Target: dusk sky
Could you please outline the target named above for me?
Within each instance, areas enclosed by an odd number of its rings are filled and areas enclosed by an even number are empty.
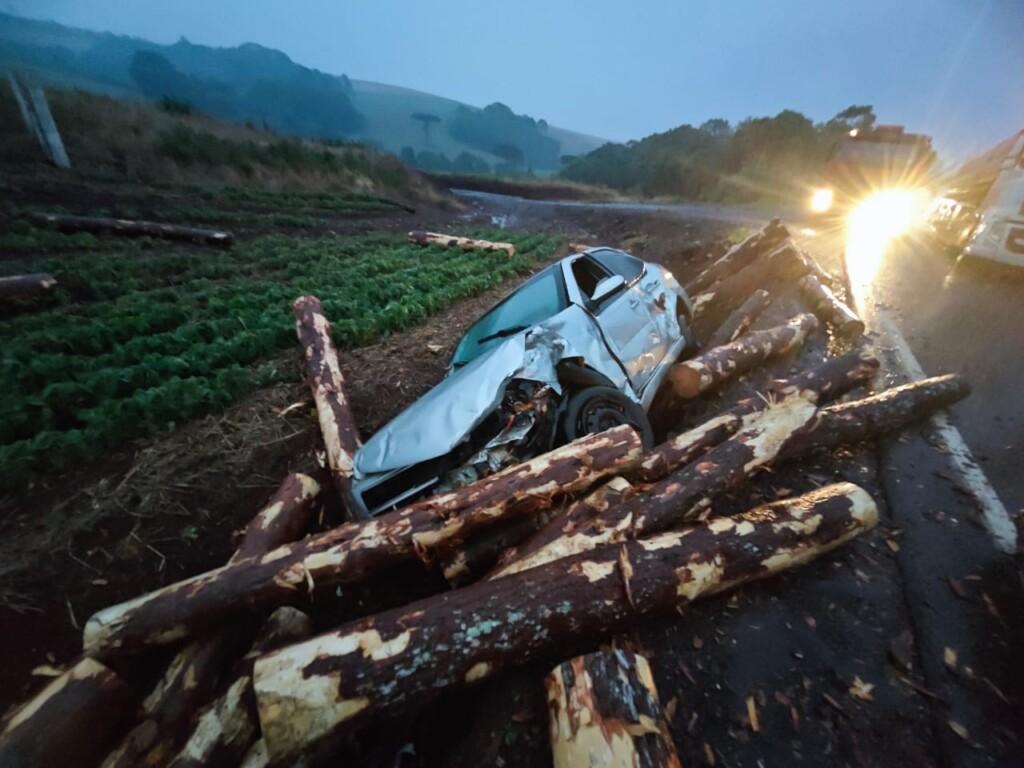
[[[735,121],[751,115],[769,115],[790,107],[822,121],[850,104],[873,104],[881,120],[930,134],[947,160],[989,146],[1024,126],[1024,2],[1017,0],[869,0],[842,2],[736,0],[693,2],[663,0],[562,2],[552,0],[415,2],[411,0],[216,0],[0,0],[0,8],[14,13],[169,43],[183,36],[196,43],[226,46],[250,41],[283,50],[296,61],[333,73],[420,89],[481,106],[496,100],[553,124],[621,141],[718,116]]]

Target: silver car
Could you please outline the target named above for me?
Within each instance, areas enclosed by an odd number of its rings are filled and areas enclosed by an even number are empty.
[[[684,290],[668,270],[612,248],[595,248],[568,256],[540,271],[487,312],[467,332],[456,347],[447,377],[375,434],[356,454],[354,496],[365,512],[374,515],[428,494],[451,490],[581,436],[628,422],[637,428],[648,445],[654,440],[647,412],[669,368],[695,340],[688,324],[692,307]]]

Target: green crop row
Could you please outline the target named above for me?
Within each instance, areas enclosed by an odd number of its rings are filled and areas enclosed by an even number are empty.
[[[303,293],[319,295],[332,322],[334,342],[342,348],[368,344],[385,334],[409,328],[456,300],[479,293],[551,256],[558,243],[553,237],[480,232],[479,236],[501,236],[517,244],[517,256],[417,247],[397,235],[306,238],[270,236],[241,243],[229,252],[176,246],[141,254],[135,242],[116,252],[34,261],[34,269],[53,272],[61,283],[76,286],[51,309],[0,322],[0,487],[16,486],[38,472],[68,466],[142,436],[159,432],[196,416],[222,409],[261,385],[298,375],[298,370],[279,370],[271,361],[295,344],[290,302]],[[4,271],[19,267],[8,261]]]

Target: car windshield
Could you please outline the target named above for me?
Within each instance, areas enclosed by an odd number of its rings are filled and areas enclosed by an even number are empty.
[[[567,305],[561,277],[560,265],[556,264],[540,272],[478,320],[468,331],[458,345],[452,360],[454,366],[464,365],[510,336],[527,329],[563,310]]]

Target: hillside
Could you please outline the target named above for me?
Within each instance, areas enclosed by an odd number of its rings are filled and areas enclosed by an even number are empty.
[[[143,97],[154,101],[166,96],[187,103],[199,111],[236,121],[263,125],[284,133],[316,138],[338,138],[365,141],[393,154],[426,153],[417,164],[432,167],[463,156],[463,170],[504,165],[514,170],[557,171],[562,155],[581,155],[604,143],[601,139],[548,125],[543,121],[516,114],[499,104],[488,108],[492,121],[482,120],[487,112],[448,98],[400,87],[325,73],[294,62],[283,52],[250,43],[228,49],[197,45],[183,39],[172,45],[161,45],[141,39],[91,31],[0,13],[0,71],[27,71],[44,82],[101,93],[120,98]],[[458,117],[486,123],[456,137]]]

